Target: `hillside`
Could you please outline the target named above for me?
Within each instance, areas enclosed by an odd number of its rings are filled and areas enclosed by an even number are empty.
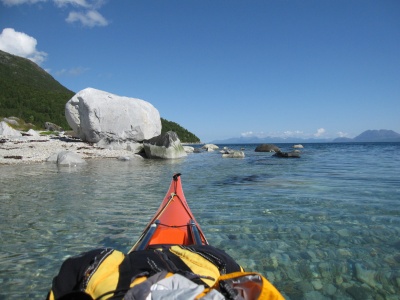
[[[162,133],[165,133],[169,131],[173,131],[176,132],[181,142],[188,143],[200,143],[200,139],[195,135],[184,128],[178,124],[174,122],[161,118],[162,128]]]
[[[70,129],[65,117],[65,104],[75,93],[69,90],[63,86],[48,73],[30,60],[10,54],[0,50],[0,117],[7,117],[14,116],[34,125],[38,128],[43,128],[45,122],[52,122],[66,129]],[[161,118],[163,133],[171,130],[176,132],[182,142],[191,143],[197,143],[201,141],[198,137],[176,123]]]
[[[0,115],[4,117],[13,116],[20,118],[35,125],[40,128],[44,127],[44,122],[51,122],[59,125],[65,128],[69,128],[64,115],[65,103],[75,94],[63,86],[58,82],[48,73],[34,63],[27,59],[16,56],[0,51]]]

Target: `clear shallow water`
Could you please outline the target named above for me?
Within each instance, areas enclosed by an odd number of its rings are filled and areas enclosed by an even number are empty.
[[[0,299],[44,299],[63,260],[69,256],[98,247],[107,246],[126,252],[134,243],[165,195],[173,173],[180,172],[187,201],[211,244],[225,250],[247,269],[262,272],[289,299],[397,299],[400,292],[400,144],[305,144],[301,159],[281,159],[272,157],[269,153],[254,153],[255,145],[230,145],[231,149],[245,147],[246,159],[223,159],[218,152],[212,153],[191,154],[185,159],[169,161],[143,160],[124,162],[113,160],[91,160],[87,166],[76,168],[58,168],[52,164],[41,164],[17,166],[0,166]],[[277,145],[287,152],[291,145]]]

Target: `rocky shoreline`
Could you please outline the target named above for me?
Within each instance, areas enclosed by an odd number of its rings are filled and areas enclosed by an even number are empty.
[[[70,151],[78,154],[84,159],[107,158],[114,159],[123,158],[126,160],[132,158],[140,158],[142,157],[131,151],[125,150],[115,150],[102,148],[94,144],[84,142],[79,139],[69,136],[59,135],[61,136],[52,135],[50,136],[33,136],[11,137],[0,137],[0,165],[12,165],[19,164],[40,163],[45,162],[53,155],[62,151]]]

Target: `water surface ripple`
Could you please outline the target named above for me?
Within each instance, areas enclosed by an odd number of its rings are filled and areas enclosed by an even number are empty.
[[[0,166],[0,299],[44,299],[63,260],[70,256],[98,247],[112,247],[126,253],[136,240],[165,195],[173,173],[181,172],[185,195],[192,210],[211,244],[225,250],[247,269],[261,272],[280,289],[287,299],[398,299],[400,286],[400,144],[383,143],[379,144],[305,144],[301,159],[281,159],[272,157],[270,153],[254,153],[255,145],[230,145],[231,148],[245,148],[246,157],[242,159],[223,159],[218,152],[190,154],[187,158],[169,161],[157,160],[137,160],[126,162],[114,160],[91,160],[87,166],[72,168],[58,168],[53,164],[40,164],[13,166]],[[288,151],[290,144],[277,145]]]

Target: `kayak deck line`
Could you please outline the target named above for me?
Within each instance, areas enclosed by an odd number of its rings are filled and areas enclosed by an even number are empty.
[[[137,241],[128,253],[135,251],[144,250],[156,245],[167,244],[192,245],[209,245],[199,225],[195,219],[189,207],[183,192],[180,176],[180,173],[174,175],[168,191],[157,211],[142,233]]]

